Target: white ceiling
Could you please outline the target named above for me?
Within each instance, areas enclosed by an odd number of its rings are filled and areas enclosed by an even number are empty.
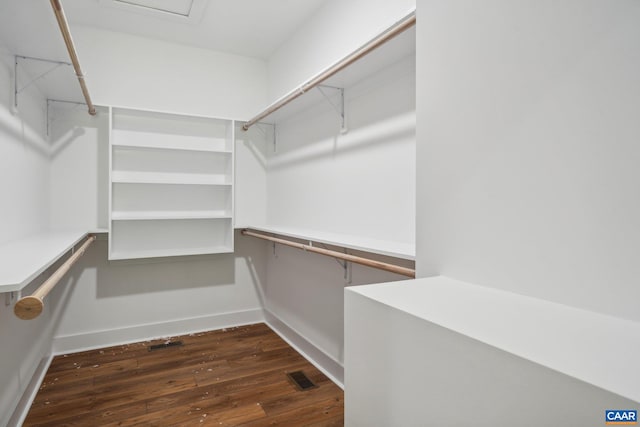
[[[61,0],[73,35],[74,26],[85,26],[126,33],[239,55],[264,59],[268,59],[278,47],[294,34],[327,0],[115,0]],[[45,0],[0,0],[0,48],[6,48],[12,54],[69,62],[69,58],[57,25],[50,2]],[[72,98],[64,95],[70,85],[77,85],[72,73],[63,72],[67,81],[54,84],[38,85],[46,96],[57,99],[80,100],[79,92]],[[34,78],[50,66],[25,60],[20,63],[19,72],[25,72]],[[164,13],[126,4],[130,1],[148,5],[157,5],[162,8],[177,6],[177,13],[191,12],[188,17]],[[56,79],[58,72],[47,74],[47,80]]]
[[[122,1],[106,0],[62,0],[72,30],[74,25],[83,25],[132,34],[240,55],[266,59],[309,18],[321,5],[325,0],[190,0],[192,14],[189,18],[163,13],[129,5]],[[138,1],[142,3],[159,5],[185,2],[152,0]],[[14,1],[18,3],[29,3],[24,0]]]
[[[155,12],[151,12],[139,7],[128,5],[122,1],[104,0],[61,0],[73,35],[73,27],[79,25],[132,34],[240,55],[266,59],[288,38],[313,15],[325,0],[191,0],[193,16],[186,18]],[[5,45],[16,54],[35,56],[46,52],[63,53],[58,59],[65,59],[63,47],[57,40],[57,29],[50,2],[45,0],[0,0],[0,43]],[[169,2],[158,0],[146,0],[145,3],[165,4]]]

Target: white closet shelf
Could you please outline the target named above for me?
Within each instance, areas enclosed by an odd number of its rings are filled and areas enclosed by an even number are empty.
[[[640,376],[640,323],[526,296],[463,282],[441,276],[413,280],[347,288],[347,292],[354,292],[388,306],[559,372],[633,400],[640,401],[640,384],[637,380]]]
[[[219,149],[211,146],[207,146],[204,144],[196,144],[192,143],[188,144],[183,144],[172,142],[159,141],[151,142],[142,140],[140,141],[127,142],[119,141],[114,141],[111,145],[119,147],[127,147],[144,149],[155,150],[170,150],[193,151],[217,153],[227,155],[231,155],[233,150]]]
[[[110,260],[115,260],[138,259],[147,258],[168,257],[193,255],[214,254],[228,253],[233,252],[233,247],[229,246],[213,246],[209,247],[196,247],[184,249],[172,249],[169,251],[165,249],[149,250],[114,251],[110,255]]]
[[[0,246],[0,257],[2,261],[2,268],[0,272],[0,293],[17,291],[21,290],[53,264],[68,251],[87,236],[89,231],[51,231],[35,235]]]
[[[229,212],[221,211],[211,211],[205,210],[197,211],[192,211],[113,211],[111,215],[111,220],[146,220],[179,219],[229,219],[233,217]]]
[[[169,184],[202,185],[208,185],[229,186],[233,185],[226,178],[220,175],[202,174],[175,173],[142,172],[120,171],[112,171],[112,183]]]
[[[248,228],[253,230],[276,234],[287,237],[316,242],[376,254],[409,260],[415,260],[415,245],[411,244],[375,239],[364,237],[345,234],[333,233],[294,227],[263,225],[259,226],[250,226],[242,227],[236,226],[236,228]]]

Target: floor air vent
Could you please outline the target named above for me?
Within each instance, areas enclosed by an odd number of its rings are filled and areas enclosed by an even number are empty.
[[[286,374],[287,376],[294,385],[301,391],[304,391],[316,387],[316,385],[301,371],[297,371]]]
[[[170,342],[166,342],[161,344],[152,345],[148,347],[149,352],[150,351],[154,351],[168,348],[173,347],[180,346],[184,345],[182,341],[174,341]]]

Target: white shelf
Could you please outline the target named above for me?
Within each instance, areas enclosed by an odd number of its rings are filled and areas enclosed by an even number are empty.
[[[201,174],[175,173],[143,172],[123,171],[112,171],[112,182],[114,183],[168,184],[203,185],[231,186],[232,185],[228,178],[221,175]]]
[[[409,260],[415,260],[415,245],[406,243],[388,241],[344,234],[326,232],[293,227],[264,225],[258,226],[236,227],[239,228],[249,228],[253,230],[277,234],[282,236],[332,245],[355,250]]]
[[[2,267],[0,271],[0,293],[18,291],[22,289],[53,264],[68,251],[87,236],[88,231],[80,231],[48,232],[32,236],[0,246],[0,259],[2,259]]]
[[[147,141],[143,140],[133,141],[114,141],[112,145],[119,147],[127,147],[154,150],[169,150],[192,151],[208,152],[229,155],[233,154],[232,150],[220,149],[213,145],[207,146],[206,142],[197,144],[193,143],[182,143],[171,140],[167,141],[158,138],[154,141]]]
[[[111,215],[111,220],[151,220],[174,219],[228,219],[233,218],[229,212],[217,211],[114,211]]]
[[[210,247],[197,247],[186,249],[157,250],[142,250],[138,251],[134,250],[126,251],[115,251],[110,254],[110,260],[140,259],[147,258],[182,256],[196,255],[217,254],[233,252],[233,248],[229,246],[212,246]]]
[[[444,277],[434,277],[399,282],[353,287],[348,290],[448,329],[593,385],[636,401],[640,401],[640,363],[640,323],[601,314],[525,296],[471,284]]]

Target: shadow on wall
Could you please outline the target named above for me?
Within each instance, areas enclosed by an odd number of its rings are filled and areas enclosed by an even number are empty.
[[[391,144],[412,143],[415,138],[415,117],[413,113],[407,113],[367,127],[349,131],[347,135],[334,135],[324,138],[319,138],[303,147],[283,153],[271,158],[269,165],[270,170],[282,169],[291,166],[298,166],[303,163],[325,158],[334,158],[338,155],[344,155],[361,150],[369,150],[374,146]],[[296,140],[300,140],[311,132],[308,125],[306,128],[292,130],[291,137]]]
[[[61,153],[73,142],[87,133],[86,129],[92,128],[98,130],[98,144],[108,146],[108,109],[104,107],[97,107],[97,116],[91,116],[86,113],[84,104],[65,103],[49,100],[48,108],[49,112],[48,123],[49,135],[51,143],[51,156],[54,157]]]
[[[107,298],[121,296],[152,293],[191,288],[231,285],[235,284],[235,258],[233,254],[224,254],[152,259],[107,261],[108,244],[106,240],[97,240],[90,252],[85,255],[85,267],[95,268],[97,276],[97,298]]]
[[[333,158],[362,150],[369,150],[374,146],[394,146],[405,142],[415,143],[415,56],[409,56],[400,62],[369,77],[351,88],[345,90],[346,133],[340,133],[340,123],[333,108],[325,101],[321,100],[313,107],[291,116],[278,127],[277,150],[269,159],[269,169],[277,169],[325,158]]]
[[[271,125],[267,125],[259,123],[245,132],[241,126],[236,126],[235,133],[235,144],[242,143],[254,157],[257,163],[265,169],[267,165],[266,152],[266,143],[263,141],[273,141],[275,137],[274,132],[274,127]]]
[[[52,324],[48,326],[51,328],[52,334],[55,334],[62,319],[74,290],[83,272],[83,266],[76,263],[52,291],[45,301],[45,305],[46,309],[51,311],[50,313]],[[58,267],[71,256],[70,255],[54,264],[51,268],[47,270],[46,279],[58,269]],[[92,248],[87,249],[87,254],[91,252]]]

